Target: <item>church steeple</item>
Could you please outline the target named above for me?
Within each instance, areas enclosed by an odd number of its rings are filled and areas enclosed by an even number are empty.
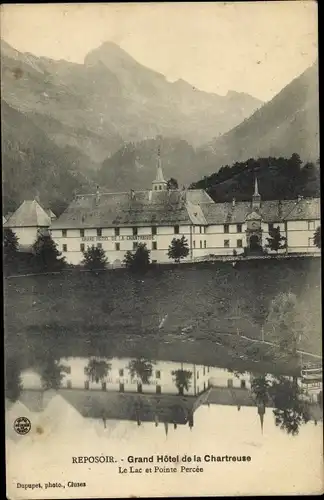
[[[152,188],[154,191],[159,190],[159,191],[168,189],[167,188],[167,181],[165,181],[163,174],[161,160],[160,152],[160,148],[159,146],[158,153],[157,164],[157,168],[156,177],[152,184]]]
[[[259,210],[261,205],[261,197],[259,193],[257,176],[255,178],[254,193],[252,197],[252,210]]]

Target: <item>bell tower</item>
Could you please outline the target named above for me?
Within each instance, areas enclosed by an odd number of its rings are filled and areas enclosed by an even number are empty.
[[[256,177],[255,179],[254,194],[253,193],[252,200],[252,211],[259,211],[261,206],[261,197],[259,193],[258,185],[258,181]]]
[[[156,177],[152,184],[152,190],[155,191],[163,191],[167,189],[167,182],[164,178],[162,169],[160,152],[160,148],[158,149],[157,168]]]

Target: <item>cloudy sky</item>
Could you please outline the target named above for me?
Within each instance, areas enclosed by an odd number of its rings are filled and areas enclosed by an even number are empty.
[[[141,63],[163,74],[171,81],[181,78],[206,91],[226,94],[228,90],[246,92],[264,100],[269,100],[288,83],[313,63],[317,56],[317,5],[315,1],[285,1],[280,2],[204,3],[168,4],[164,3],[110,4],[76,4],[2,5],[1,36],[19,51],[24,51],[53,58],[82,63],[86,54],[106,41],[114,41]]]

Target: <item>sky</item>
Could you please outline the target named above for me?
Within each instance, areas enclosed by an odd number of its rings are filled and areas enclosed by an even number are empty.
[[[106,41],[112,41],[118,44],[140,63],[163,74],[171,81],[181,78],[202,90],[225,95],[230,90],[248,93],[265,101],[269,100],[294,78],[300,74],[317,59],[317,3],[313,1],[293,1],[285,0],[276,2],[208,3],[188,3],[78,4],[23,4],[19,5],[5,4],[1,6],[1,37],[19,51],[32,53],[36,55],[82,63],[86,54]]]

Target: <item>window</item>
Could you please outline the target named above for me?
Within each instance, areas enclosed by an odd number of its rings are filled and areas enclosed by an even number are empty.
[[[204,240],[204,247],[206,250],[206,240]]]
[[[245,380],[241,380],[241,388],[245,389],[246,387],[246,381]]]
[[[137,236],[138,232],[138,231],[137,227],[133,227],[132,232],[133,230],[133,236]]]
[[[160,385],[156,385],[156,392],[157,394],[161,394],[161,386]]]
[[[124,376],[124,370],[123,369],[119,369],[119,376],[122,377]]]
[[[101,243],[97,243],[97,248],[101,248],[100,249],[102,248],[102,244]]]
[[[136,250],[138,246],[138,242],[133,242],[133,250]]]
[[[64,371],[65,371],[66,374],[71,374],[71,367],[70,366],[66,366]]]
[[[179,234],[179,225],[175,225],[177,226],[174,226],[174,234]]]
[[[309,247],[314,246],[314,238],[312,237],[313,238],[308,238],[308,245]]]
[[[315,221],[308,221],[308,230],[315,230]]]
[[[97,230],[97,236],[100,237],[102,236],[102,230],[103,229],[99,228]]]
[[[224,240],[224,246],[225,248],[229,248],[230,246],[230,241],[228,240]]]
[[[67,237],[67,230],[63,229],[65,230],[62,230],[62,237]]]
[[[243,247],[243,243],[242,239],[238,239],[237,242],[237,246],[238,248],[242,248]]]
[[[67,388],[70,389],[72,388],[72,383],[69,379],[67,382]]]
[[[224,233],[229,233],[229,224],[224,224]]]
[[[202,248],[202,240],[200,240],[200,248]]]
[[[158,189],[156,185],[154,188],[156,191]]]
[[[80,229],[80,237],[84,237],[85,236],[85,232],[84,229]]]
[[[197,381],[199,378],[199,371],[197,371]]]
[[[157,230],[156,226],[154,226],[150,229],[152,230],[152,234],[153,236],[157,234]]]
[[[154,241],[152,243],[152,250],[157,250],[157,243],[158,242]]]
[[[233,380],[232,379],[228,379],[227,382],[227,386],[230,388],[234,387],[233,386]]]
[[[82,244],[80,244],[80,251],[83,252],[85,251],[85,246],[82,242]]]
[[[115,228],[114,230],[115,236],[119,236],[120,234],[120,228]]]
[[[115,243],[115,250],[118,251],[120,250],[120,243]]]
[[[194,239],[193,244],[193,248],[196,248],[196,243]]]
[[[156,378],[159,379],[161,378],[161,374],[160,370],[157,370],[155,374]]]
[[[205,365],[203,368],[203,376],[205,376]]]
[[[273,230],[274,224],[273,223],[269,223],[268,226],[268,232],[271,232]]]
[[[236,229],[237,227],[237,232],[240,233],[242,233],[242,224],[237,224]]]
[[[89,381],[85,381],[84,386],[86,390],[89,390]]]
[[[62,248],[63,252],[67,252],[67,244],[63,244]]]
[[[159,186],[159,190],[162,190],[162,186],[160,184]]]

